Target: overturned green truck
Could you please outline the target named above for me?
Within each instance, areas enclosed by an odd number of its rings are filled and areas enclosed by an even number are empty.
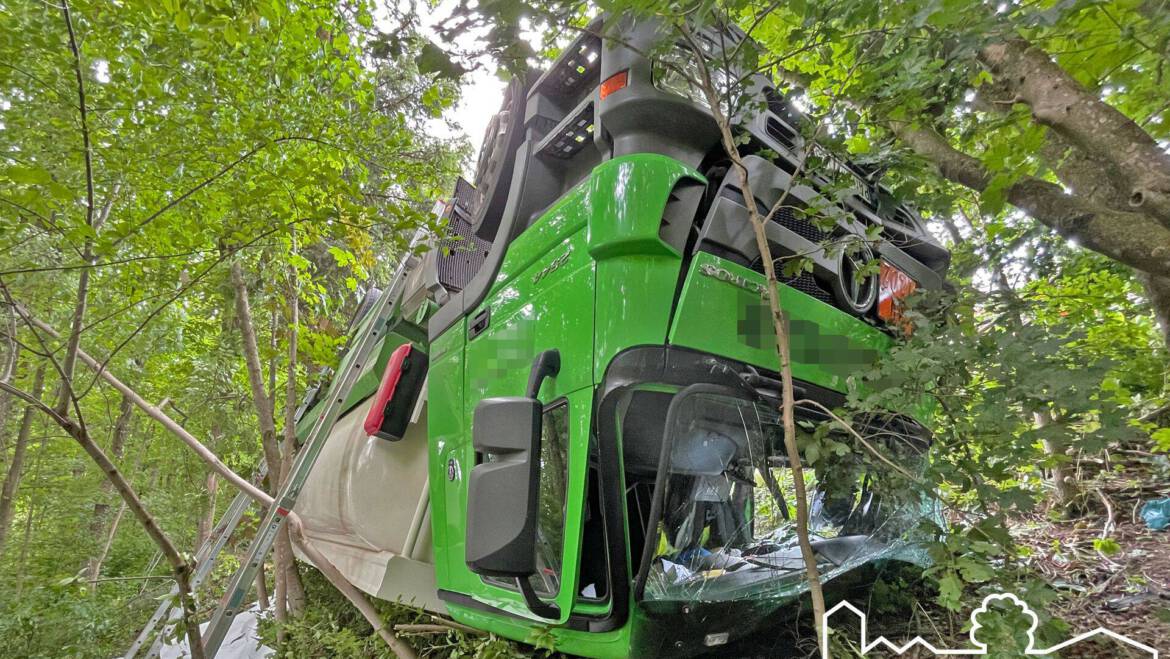
[[[796,397],[833,408],[843,403],[846,379],[889,347],[898,333],[897,301],[915,289],[941,288],[950,257],[913,212],[859,166],[828,156],[794,184],[806,154],[806,119],[762,75],[749,79],[760,108],[736,116],[755,199],[747,201],[722,149],[712,115],[685,75],[642,56],[662,37],[653,23],[626,22],[617,41],[585,31],[543,75],[513,80],[481,152],[474,186],[462,181],[442,209],[450,232],[415,259],[381,348],[354,388],[296,504],[311,539],[358,587],[379,598],[407,602],[521,642],[540,634],[565,653],[601,657],[703,654],[767,629],[771,621],[793,616],[807,587],[792,525],[792,480],[781,442],[777,353],[763,290],[763,270],[745,205],[754,202],[768,218],[766,234],[775,257],[804,256],[812,266],[780,287],[790,326]],[[903,558],[914,548],[908,534],[930,506],[887,492],[859,461],[846,470],[810,469],[813,545],[827,583],[874,562]],[[866,430],[893,439],[884,445],[905,466],[922,459],[930,434],[904,410],[871,417]],[[802,433],[824,418],[819,409],[803,404],[796,409]],[[744,38],[731,28],[699,35],[713,44]],[[854,238],[849,250],[826,247]],[[835,220],[816,219],[830,205]]]

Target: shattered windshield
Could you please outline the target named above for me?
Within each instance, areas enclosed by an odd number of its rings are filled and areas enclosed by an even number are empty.
[[[795,497],[793,477],[785,455],[780,414],[773,405],[731,395],[685,392],[673,396],[657,394],[642,397],[648,405],[626,424],[627,467],[631,480],[631,511],[644,530],[653,516],[655,495],[649,471],[651,454],[656,462],[654,482],[662,471],[661,499],[655,531],[648,535],[650,563],[640,570],[645,579],[644,600],[717,600],[795,596],[808,588],[795,529]],[[913,532],[919,521],[933,509],[908,487],[904,476],[875,458],[843,431],[817,430],[820,421],[807,411],[798,415],[798,440],[804,455],[806,484],[810,505],[810,531],[821,574],[826,580],[870,561],[886,558],[914,559]],[[924,464],[926,443],[920,426],[886,420],[878,427],[871,423],[860,433],[899,468],[916,472]]]

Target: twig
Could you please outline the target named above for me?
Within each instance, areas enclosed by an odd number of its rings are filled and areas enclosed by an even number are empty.
[[[448,633],[454,631],[478,635],[485,635],[484,631],[460,625],[458,626],[450,624],[438,623],[433,624],[399,624],[394,626],[394,631],[421,634],[429,634]]]
[[[88,579],[84,581],[87,583],[98,583],[122,581],[162,580],[170,580],[174,579],[173,575],[150,575],[119,577],[110,577],[94,579]]]
[[[844,428],[874,455],[884,463],[907,478],[913,481],[919,480],[907,470],[893,462],[883,455],[869,442],[862,436],[849,424],[825,406],[816,401],[808,399],[803,399],[796,402],[795,405],[811,405],[821,410]]]

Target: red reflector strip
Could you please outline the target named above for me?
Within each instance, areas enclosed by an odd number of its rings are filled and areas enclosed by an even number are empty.
[[[277,512],[279,516],[283,517],[287,517],[290,511],[287,509],[283,507],[277,507]]]
[[[903,272],[887,262],[882,261],[880,266],[879,283],[879,293],[877,309],[877,314],[881,319],[891,322],[897,322],[901,317],[901,301],[914,292],[917,288],[916,282]]]
[[[611,94],[627,86],[628,78],[628,70],[624,70],[611,76],[602,83],[600,87],[600,99],[604,99]]]

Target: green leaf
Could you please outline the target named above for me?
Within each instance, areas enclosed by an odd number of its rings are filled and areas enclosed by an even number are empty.
[[[846,140],[846,145],[850,152],[856,154],[865,154],[870,152],[871,148],[871,144],[868,138],[864,135],[860,133],[855,133]]]
[[[957,561],[962,579],[969,583],[983,583],[993,578],[995,573],[987,563],[968,557],[964,557]]]
[[[453,60],[447,53],[430,41],[425,41],[416,61],[419,72],[425,74],[435,74],[440,78],[444,78],[456,81],[466,70],[463,66]]]
[[[52,176],[49,171],[41,167],[31,166],[14,165],[4,170],[4,174],[11,180],[16,183],[41,185],[52,182]]]
[[[1107,556],[1115,555],[1121,551],[1121,547],[1117,541],[1111,538],[1099,538],[1093,540],[1093,546],[1095,550]]]
[[[1155,450],[1162,452],[1170,452],[1170,428],[1160,428],[1151,433],[1151,438],[1155,443]]]
[[[961,598],[963,590],[962,582],[956,573],[952,571],[948,571],[938,580],[939,592],[938,600],[941,605],[950,610],[955,611],[961,609]]]

